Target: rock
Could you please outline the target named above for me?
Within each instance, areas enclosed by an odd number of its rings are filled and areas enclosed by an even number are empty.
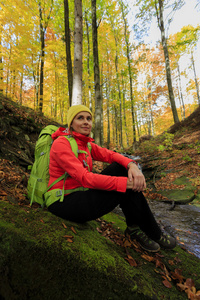
[[[105,300],[109,299],[118,300],[129,300],[162,299],[164,294],[166,299],[176,300],[184,298],[185,294],[177,289],[176,283],[172,281],[170,289],[163,286],[162,271],[148,258],[152,258],[153,254],[149,255],[135,251],[129,248],[125,249],[99,234],[97,230],[99,223],[93,221],[83,224],[78,224],[65,221],[51,214],[47,211],[34,208],[20,206],[1,201],[0,206],[0,298],[6,300],[39,300],[43,299],[54,300],[64,300],[68,299],[79,300],[86,299]],[[184,278],[192,278],[199,283],[194,274],[200,274],[200,261],[177,246],[174,250],[166,252],[162,251],[161,256],[155,257],[155,261],[162,258],[169,271],[181,267]],[[104,219],[123,231],[125,227],[124,219],[114,214],[108,214]],[[132,267],[125,259],[128,253],[137,263],[137,267]],[[167,261],[172,261],[176,256],[175,265],[169,265]],[[71,243],[67,239],[67,235],[73,236]]]

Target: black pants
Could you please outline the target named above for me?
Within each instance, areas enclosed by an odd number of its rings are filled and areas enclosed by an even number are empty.
[[[90,190],[74,192],[64,197],[64,201],[60,202],[58,201],[49,206],[49,211],[54,214],[64,219],[78,223],[82,223],[99,218],[113,210],[116,206],[120,205],[126,219],[127,226],[138,225],[151,239],[160,239],[161,231],[154,217],[142,192],[135,192],[131,190],[128,190],[124,193],[112,191],[89,189]],[[116,163],[113,163],[103,170],[101,174],[115,176],[122,176],[127,177],[127,170],[122,166]]]

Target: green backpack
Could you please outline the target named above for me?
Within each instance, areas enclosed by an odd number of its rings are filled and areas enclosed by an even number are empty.
[[[49,169],[50,151],[53,140],[51,135],[59,128],[53,125],[48,125],[40,132],[39,137],[36,143],[35,150],[35,160],[31,170],[30,179],[29,177],[27,188],[27,195],[30,201],[31,206],[34,201],[42,206],[42,207],[47,206],[58,200],[63,201],[64,197],[64,194],[70,193],[75,191],[86,190],[88,189],[82,187],[75,189],[68,190],[64,190],[64,184],[66,179],[69,175],[66,172],[56,180],[48,187],[49,177]],[[70,143],[73,152],[78,158],[78,153],[85,153],[87,156],[87,152],[78,149],[78,146],[75,140],[72,136],[64,136]],[[54,189],[50,191],[49,190],[54,184],[64,179],[63,188],[62,190],[58,189]],[[92,144],[88,143],[88,147],[91,152],[91,145]]]

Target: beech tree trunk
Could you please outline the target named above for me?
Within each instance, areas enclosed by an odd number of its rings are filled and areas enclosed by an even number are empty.
[[[199,87],[197,79],[195,66],[194,61],[193,53],[191,53],[191,57],[192,65],[194,74],[195,82],[197,97],[199,106],[200,104],[200,98],[199,91]]]
[[[0,53],[0,93],[3,93],[3,60],[2,53]],[[1,36],[0,39],[0,50],[1,48],[1,43],[2,45],[1,40]]]
[[[40,73],[39,90],[39,110],[42,114],[43,108],[43,95],[44,77],[44,68],[45,50],[44,52],[45,46],[45,29],[43,25],[42,24],[42,19],[43,21],[42,14],[41,4],[39,1],[39,6],[40,24],[40,39],[41,47],[40,64]]]
[[[82,24],[82,0],[74,0],[75,21],[74,43],[74,68],[73,79],[72,100],[72,105],[77,105],[82,103],[82,35],[83,31]]]
[[[40,63],[40,74],[39,79],[40,77],[39,88],[39,110],[41,114],[43,110],[43,102],[44,84],[44,69],[45,51],[45,35],[48,24],[52,10],[53,6],[53,0],[52,0],[49,8],[49,12],[47,16],[45,18],[45,13],[42,13],[41,1],[40,0],[38,4],[39,6],[39,11],[40,29],[40,42],[41,46]]]
[[[123,90],[122,94],[123,92],[123,113],[124,123],[126,138],[127,148],[129,147],[128,132],[126,117],[126,112],[125,103],[126,89],[123,78],[122,76],[122,82]]]
[[[118,46],[117,37],[114,29],[113,27],[114,33],[114,35],[116,47],[115,66],[116,73],[116,77],[118,89],[119,105],[119,135],[120,141],[119,139],[120,148],[123,148],[123,143],[122,126],[122,106],[121,101],[122,103],[121,98],[121,91],[119,79],[118,68],[118,55],[117,50]]]
[[[97,31],[96,12],[96,0],[91,0],[92,12],[92,27],[93,47],[93,54],[94,72],[94,76],[95,96],[95,142],[99,145],[101,145],[101,111],[102,101],[100,83],[100,74],[99,67],[98,48],[98,38]]]
[[[181,103],[183,111],[183,117],[185,120],[185,107],[183,97],[181,83],[181,78],[179,65],[177,62],[178,77],[179,83],[180,95]]]
[[[66,62],[67,66],[68,82],[69,99],[69,103],[71,107],[72,101],[72,96],[73,78],[72,69],[71,50],[71,41],[70,36],[69,17],[69,9],[68,0],[64,0],[64,10],[65,28],[65,36],[66,54]]]
[[[136,129],[135,114],[134,101],[133,96],[133,92],[132,81],[133,83],[132,76],[132,71],[131,64],[130,51],[129,36],[127,30],[127,20],[125,16],[124,9],[124,4],[121,2],[120,2],[122,14],[123,19],[124,23],[124,31],[126,47],[126,52],[128,67],[129,78],[130,92],[131,107],[132,119],[133,140],[134,144],[136,141]]]
[[[159,9],[158,9],[156,1],[155,0],[155,5],[157,16],[158,25],[161,32],[161,40],[163,48],[165,60],[166,77],[167,79],[168,88],[169,98],[171,106],[174,122],[174,123],[178,123],[179,121],[178,115],[175,102],[172,84],[171,73],[171,71],[169,57],[167,42],[165,35],[165,31],[163,13],[163,0],[160,0],[158,1],[159,5]]]

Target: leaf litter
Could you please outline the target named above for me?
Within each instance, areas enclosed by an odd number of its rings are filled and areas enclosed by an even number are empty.
[[[129,249],[132,249],[140,254],[141,259],[155,264],[155,268],[154,270],[157,274],[161,275],[162,280],[162,284],[167,288],[172,288],[172,281],[179,290],[187,294],[188,299],[195,300],[200,300],[200,290],[198,291],[196,290],[194,280],[190,278],[185,278],[182,274],[182,270],[177,267],[174,271],[171,271],[169,267],[163,262],[163,258],[165,258],[165,256],[159,253],[152,253],[150,254],[142,249],[139,244],[136,240],[131,241],[130,237],[125,237],[125,235],[121,233],[115,228],[113,227],[113,223],[109,223],[101,219],[96,219],[99,225],[96,229],[102,236],[116,244],[124,249],[125,255],[124,259],[128,262],[131,267],[139,267],[141,264],[141,262],[135,260],[131,254],[130,256]],[[180,258],[176,257],[172,260],[168,261],[169,266],[176,266],[181,263]]]

